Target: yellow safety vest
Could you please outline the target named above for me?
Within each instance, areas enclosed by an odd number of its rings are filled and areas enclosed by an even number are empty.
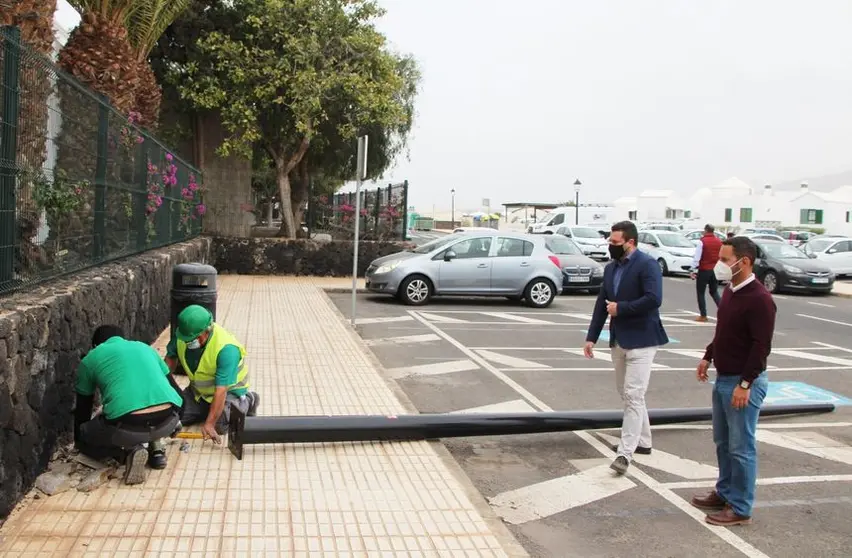
[[[228,387],[228,390],[249,388],[248,369],[245,362],[246,349],[236,338],[218,324],[214,324],[211,334],[207,342],[196,370],[191,370],[187,364],[186,357],[187,344],[177,338],[177,355],[189,378],[190,385],[193,389],[196,401],[202,398],[209,403],[212,403],[216,388],[215,381],[218,353],[227,345],[235,345],[239,349],[241,357],[238,368],[236,382]]]

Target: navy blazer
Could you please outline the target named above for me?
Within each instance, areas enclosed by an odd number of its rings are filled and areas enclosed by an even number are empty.
[[[617,303],[617,315],[610,318],[610,347],[615,340],[621,348],[630,349],[665,345],[669,340],[661,322],[659,310],[662,303],[662,273],[656,261],[647,254],[635,249],[625,264],[617,293],[614,278],[617,262],[612,261],[605,267],[603,283],[596,301],[586,340],[596,343],[609,315],[606,310],[607,301]]]

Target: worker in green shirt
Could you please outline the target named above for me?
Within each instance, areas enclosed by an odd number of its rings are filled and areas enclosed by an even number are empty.
[[[167,367],[155,349],[143,342],[127,340],[119,327],[112,325],[102,325],[95,330],[92,340],[93,349],[83,358],[79,366],[76,380],[75,441],[81,452],[95,459],[113,458],[125,464],[125,482],[130,485],[144,482],[146,476],[145,463],[156,469],[164,469],[167,462],[163,438],[172,435],[180,427],[179,414],[182,403],[179,388],[170,375]],[[92,408],[96,389],[101,393],[102,412],[93,419]]]
[[[190,305],[179,313],[176,330],[167,348],[166,363],[172,373],[179,363],[184,369],[190,381],[189,385],[182,393],[184,402],[181,417],[182,425],[202,424],[201,430],[204,439],[211,439],[216,443],[221,443],[220,436],[227,431],[230,418],[231,407],[235,406],[248,416],[255,416],[259,403],[258,393],[250,391],[248,368],[245,361],[246,349],[235,337],[219,324],[214,322],[212,314],[202,306]]]

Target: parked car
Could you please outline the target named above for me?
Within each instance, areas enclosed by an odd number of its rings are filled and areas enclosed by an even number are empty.
[[[683,235],[692,242],[695,246],[700,242],[700,238],[704,236],[705,233],[703,229],[699,229],[695,230],[691,230]],[[714,231],[715,236],[717,236],[721,240],[726,240],[726,235],[718,231]]]
[[[768,233],[743,233],[737,236],[744,236],[749,238],[755,241],[761,240],[765,241],[778,242],[786,243],[786,240],[778,234]]]
[[[434,296],[504,296],[513,300],[525,300],[529,306],[540,308],[548,307],[563,288],[563,275],[559,258],[547,248],[544,236],[531,235],[522,233],[464,232],[444,236],[422,245],[415,249],[398,252],[372,261],[365,274],[366,286],[370,292],[392,295],[408,305],[424,305]]]
[[[679,233],[664,231],[641,230],[638,235],[638,248],[642,251],[647,253],[657,261],[663,275],[668,275],[674,273],[690,273],[692,269],[693,259],[696,247],[691,241]]]
[[[818,237],[810,240],[801,246],[803,253],[826,264],[836,276],[847,275],[852,274],[852,238],[846,237]]]
[[[557,234],[567,237],[573,240],[585,255],[598,261],[606,261],[610,259],[608,248],[608,240],[595,228],[584,226],[565,226],[557,228]]]
[[[800,247],[811,238],[816,235],[809,231],[800,231],[793,230],[789,231],[783,231],[778,233],[778,235],[785,239],[786,242],[794,246]]]
[[[576,242],[562,235],[548,235],[545,239],[545,243],[548,249],[558,257],[563,276],[563,282],[562,293],[585,290],[595,294],[599,291],[603,280],[604,266],[593,259],[585,255]]]
[[[787,290],[792,291],[823,293],[831,292],[835,279],[835,275],[825,263],[811,258],[801,250],[788,244],[758,239],[753,239],[758,249],[754,270],[756,276],[770,292],[775,293]]]
[[[670,223],[647,223],[643,228],[644,230],[653,231],[664,231],[680,233],[682,232],[682,228],[676,224]]]

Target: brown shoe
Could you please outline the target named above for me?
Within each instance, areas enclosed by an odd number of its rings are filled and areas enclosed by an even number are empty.
[[[708,320],[709,319],[705,316],[697,316],[695,319],[696,322],[707,322]]]
[[[691,499],[691,504],[696,507],[703,510],[721,511],[728,505],[715,490],[703,496],[697,495]]]
[[[751,517],[738,516],[728,505],[722,510],[713,514],[708,514],[705,519],[706,522],[714,525],[721,526],[746,525],[751,523]]]

